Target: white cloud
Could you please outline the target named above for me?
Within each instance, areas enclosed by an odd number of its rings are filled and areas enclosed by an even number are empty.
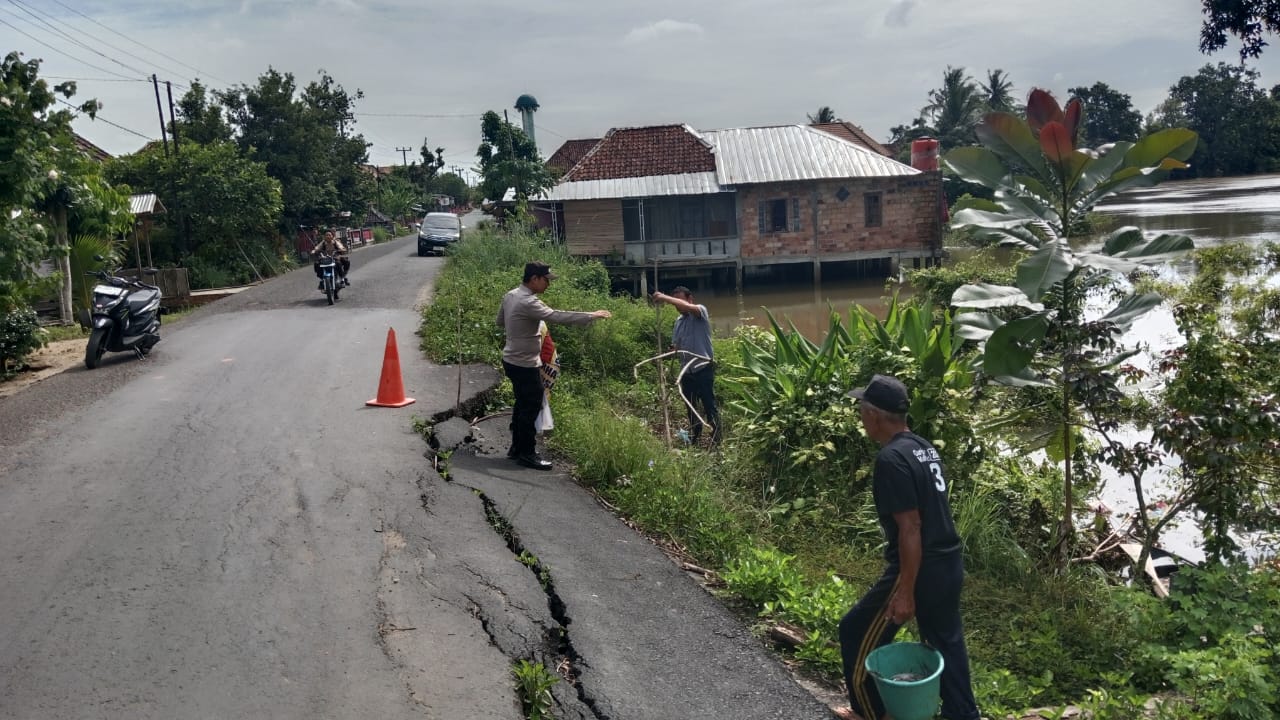
[[[624,41],[629,44],[645,42],[667,35],[690,34],[700,36],[704,34],[703,28],[698,24],[668,19],[664,19],[647,25],[634,28],[626,35]]]

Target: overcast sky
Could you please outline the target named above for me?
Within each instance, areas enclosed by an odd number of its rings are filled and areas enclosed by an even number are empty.
[[[1208,58],[1198,52],[1201,0],[648,0],[642,3],[601,0],[131,0],[0,0],[0,43],[43,61],[42,75],[80,80],[77,99],[95,97],[104,103],[99,122],[77,119],[76,131],[113,154],[130,153],[160,133],[150,73],[173,82],[175,101],[194,77],[213,87],[253,83],[269,67],[294,74],[301,87],[323,68],[349,91],[362,90],[355,126],[371,144],[370,160],[381,165],[402,162],[397,147],[444,146],[448,165],[474,167],[481,113],[506,109],[517,123],[514,101],[522,92],[534,95],[542,106],[535,116],[538,144],[546,157],[568,138],[598,137],[612,127],[684,122],[701,129],[796,123],[825,104],[883,141],[892,126],[912,121],[949,65],[963,67],[977,80],[996,67],[1009,73],[1018,96],[1041,86],[1063,97],[1068,88],[1101,81],[1131,96],[1138,110],[1150,113],[1180,76],[1194,74],[1205,62],[1237,62],[1233,48]],[[1267,87],[1280,81],[1279,46],[1255,63]]]

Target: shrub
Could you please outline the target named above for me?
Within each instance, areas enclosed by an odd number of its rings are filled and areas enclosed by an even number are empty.
[[[374,227],[372,232],[374,243],[382,243],[387,242],[390,238],[390,234],[386,228],[380,226],[378,227]]]
[[[794,557],[766,547],[753,547],[738,557],[731,560],[723,573],[723,577],[729,590],[755,606],[762,609],[775,605],[784,597],[795,597],[803,593],[805,584],[804,576],[795,566]]]
[[[43,345],[43,334],[39,326],[37,314],[30,308],[16,308],[0,315],[0,373],[7,377],[13,372],[21,369],[27,356]]]
[[[1141,604],[1135,624],[1147,630],[1149,642],[1139,655],[1138,672],[1146,685],[1170,682],[1185,698],[1172,706],[1185,705],[1186,717],[1211,717],[1226,720],[1256,720],[1280,716],[1280,621],[1280,575],[1270,569],[1251,570],[1241,564],[1203,568],[1185,567],[1176,574],[1168,602]]]

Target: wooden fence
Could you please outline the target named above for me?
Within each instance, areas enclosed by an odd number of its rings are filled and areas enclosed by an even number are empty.
[[[132,279],[140,279],[142,282],[160,287],[165,305],[184,305],[189,301],[191,293],[187,268],[161,268],[156,275],[141,274],[135,269],[123,269],[119,270],[119,276]]]

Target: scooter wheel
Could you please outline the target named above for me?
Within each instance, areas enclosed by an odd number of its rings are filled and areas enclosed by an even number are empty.
[[[85,364],[88,369],[94,369],[99,366],[101,358],[105,352],[108,339],[108,328],[96,328],[91,333],[86,347]]]

